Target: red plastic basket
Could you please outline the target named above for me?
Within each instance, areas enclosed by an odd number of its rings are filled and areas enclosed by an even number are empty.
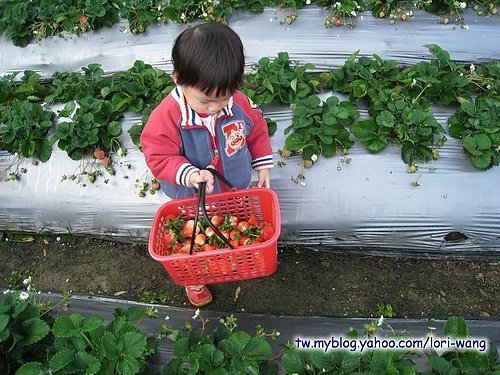
[[[274,226],[275,232],[272,238],[264,242],[239,247],[235,249],[229,248],[203,252],[198,252],[191,255],[167,255],[166,246],[162,240],[164,234],[164,223],[167,215],[175,215],[187,220],[195,217],[197,198],[174,199],[160,207],[155,216],[149,238],[149,252],[152,258],[160,262],[177,285],[191,285],[217,283],[249,279],[267,276],[275,272],[277,267],[277,242],[281,228],[281,222],[278,198],[273,190],[262,188],[251,188],[221,193],[206,195],[206,209],[209,216],[230,214],[242,218],[254,216],[261,222],[269,222]]]

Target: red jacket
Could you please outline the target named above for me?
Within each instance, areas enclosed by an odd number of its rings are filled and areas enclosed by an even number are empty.
[[[165,193],[173,198],[193,195],[195,190],[190,187],[189,178],[191,174],[207,166],[218,156],[217,168],[236,188],[246,188],[250,184],[252,169],[256,170],[273,167],[273,156],[266,123],[259,108],[252,104],[247,97],[238,91],[229,99],[228,105],[217,114],[215,125],[215,136],[204,126],[199,115],[188,106],[183,95],[180,87],[176,87],[153,111],[141,135],[142,149],[148,165],[155,177],[159,180]],[[223,191],[225,187],[215,181],[214,192]]]

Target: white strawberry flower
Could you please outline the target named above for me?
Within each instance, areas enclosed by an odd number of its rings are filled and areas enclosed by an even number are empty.
[[[382,314],[378,320],[377,325],[378,327],[382,326],[382,325],[384,321],[384,317]]]
[[[29,293],[25,292],[21,292],[19,296],[20,301],[21,300],[25,300],[29,298]]]
[[[197,319],[200,315],[200,309],[198,308],[195,312],[194,317],[193,315],[192,319]]]
[[[318,158],[319,157],[315,154],[314,153],[311,157],[311,161],[314,162],[316,162]]]

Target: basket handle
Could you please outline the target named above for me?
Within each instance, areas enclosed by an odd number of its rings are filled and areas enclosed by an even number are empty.
[[[194,239],[196,234],[196,230],[198,222],[199,211],[201,207],[201,209],[203,216],[208,224],[225,244],[228,245],[229,248],[234,249],[233,245],[230,242],[211,221],[209,216],[206,210],[206,182],[200,182],[198,188],[198,194],[195,213],[193,229],[193,234],[191,238],[189,255],[192,255],[193,251],[194,243]]]
[[[206,170],[210,172],[215,176],[213,177],[217,177],[225,183],[230,189],[234,189],[234,185],[233,185],[218,171],[214,168],[203,168]]]

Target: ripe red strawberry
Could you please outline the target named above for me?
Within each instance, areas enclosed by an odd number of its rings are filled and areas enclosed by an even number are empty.
[[[211,218],[211,222],[217,227],[218,227],[223,223],[224,219],[224,217],[220,215],[215,215]]]
[[[251,216],[247,221],[250,226],[254,226],[255,227],[259,225],[258,219],[254,216]]]
[[[196,245],[200,245],[200,246],[205,244],[206,242],[206,235],[202,233],[200,233],[195,236],[194,242]]]
[[[238,230],[243,233],[248,230],[249,226],[249,223],[246,221],[240,221],[237,226],[237,230]]]
[[[262,226],[262,229],[261,236],[264,241],[266,241],[272,238],[275,232],[275,228],[274,227],[271,223],[265,222],[264,223]]]
[[[163,241],[166,245],[170,247],[173,244],[171,243],[175,243],[176,239],[174,233],[170,231],[168,232],[166,232],[163,237]]]
[[[229,232],[229,238],[232,240],[239,240],[239,239],[241,236],[241,232],[236,229],[235,229]]]
[[[94,158],[101,160],[105,158],[106,156],[106,155],[105,151],[99,149],[95,149],[93,153]]]
[[[230,240],[230,244],[234,247],[232,248],[235,249],[239,247],[239,241],[236,239],[232,239],[234,240]]]
[[[205,233],[206,237],[211,238],[215,233],[213,229],[211,227],[207,227],[205,230]]]
[[[336,27],[342,26],[342,21],[340,19],[336,19],[334,23]]]
[[[238,240],[239,245],[243,246],[245,245],[249,245],[253,243],[253,240],[248,236],[243,236]]]
[[[231,227],[235,227],[237,226],[239,222],[239,218],[235,216],[230,216],[229,218],[229,222],[231,226]]]
[[[200,230],[199,226],[198,225],[195,232],[194,229],[194,220],[192,219],[187,221],[186,222],[181,231],[182,234],[186,237],[192,237],[192,236],[197,234]]]
[[[216,250],[216,246],[211,244],[206,244],[202,245],[200,249],[204,251],[209,251]]]
[[[154,190],[159,190],[161,186],[160,187],[160,183],[156,180],[153,180],[151,183],[151,188]]]
[[[87,21],[87,17],[84,15],[82,15],[79,19],[80,26],[81,25],[86,25],[88,20]]]

